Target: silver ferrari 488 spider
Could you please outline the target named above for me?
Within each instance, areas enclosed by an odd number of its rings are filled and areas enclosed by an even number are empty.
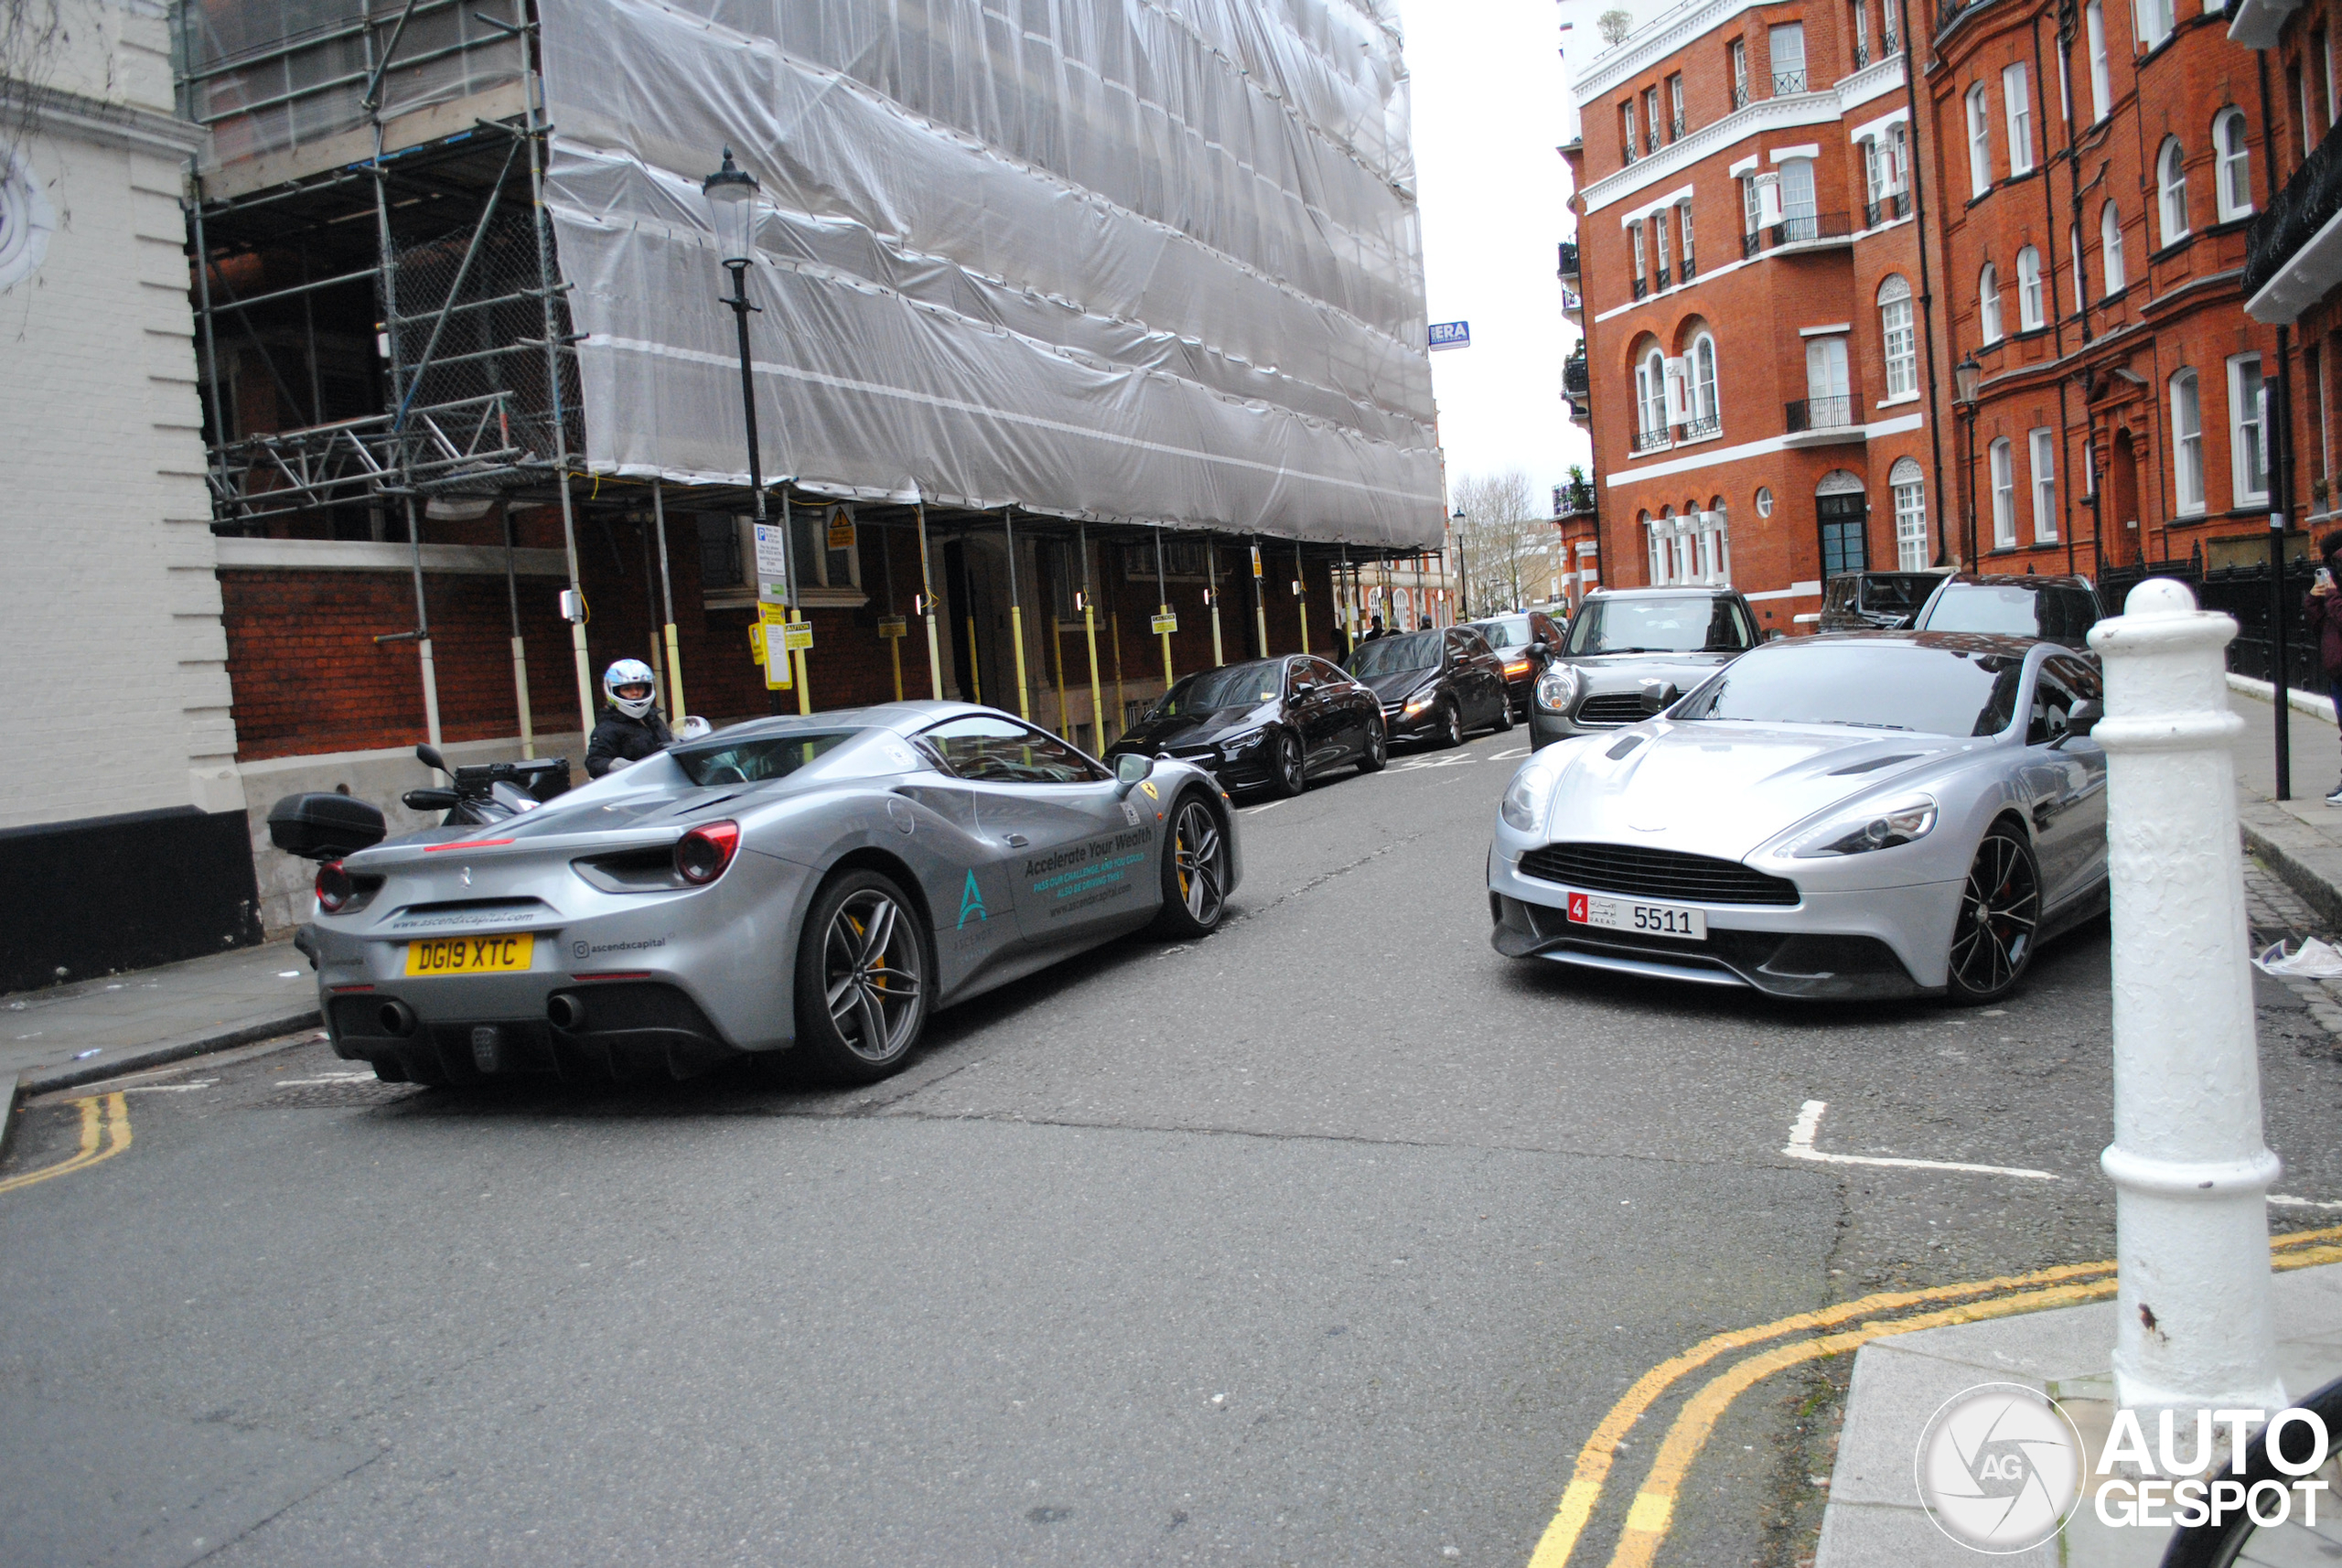
[[[2090,658],[2043,641],[1966,633],[1818,636],[1762,645],[1724,666],[1660,715],[1620,730],[1566,740],[1536,752],[1519,770],[1500,805],[1488,870],[1496,948],[1507,955],[1816,999],[1939,994],[1955,1002],[1987,1002],[2014,986],[2043,940],[2106,908],[2105,758],[2090,735],[2103,709],[2099,676]]]
[[[836,1077],[872,1079],[902,1065],[930,1013],[1137,928],[1196,936],[1217,927],[1241,873],[1229,803],[1208,775],[1177,761],[1124,757],[1118,771],[1004,713],[955,703],[908,703],[744,724],[674,747],[550,802],[485,827],[438,828],[343,854],[320,867],[316,917],[305,932],[335,1049],[393,1081],[451,1082],[516,1072],[689,1074],[739,1056],[797,1047]],[[295,822],[349,815],[344,797],[298,797],[278,808]],[[323,859],[344,822],[322,827],[301,852]]]

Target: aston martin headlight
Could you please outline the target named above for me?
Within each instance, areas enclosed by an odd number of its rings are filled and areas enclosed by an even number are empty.
[[[1576,669],[1555,663],[1548,666],[1536,683],[1534,694],[1537,704],[1546,711],[1564,714],[1581,694],[1583,680]]]
[[[1841,819],[1805,837],[1791,853],[1798,858],[1853,854],[1906,844],[1927,835],[1938,822],[1938,805],[1930,796],[1919,795],[1902,800],[1861,819]]]
[[[1524,768],[1513,780],[1499,805],[1499,818],[1509,826],[1524,832],[1534,832],[1542,822],[1550,779],[1541,769]]]

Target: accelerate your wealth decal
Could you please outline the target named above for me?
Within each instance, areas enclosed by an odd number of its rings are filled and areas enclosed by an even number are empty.
[[[1139,827],[1107,838],[1069,846],[1048,855],[1026,859],[1024,869],[1035,894],[1048,897],[1052,918],[1127,894],[1133,886],[1126,879],[1130,868],[1145,863],[1152,832]]]

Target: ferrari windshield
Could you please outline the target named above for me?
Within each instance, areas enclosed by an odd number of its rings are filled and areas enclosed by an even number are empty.
[[[744,738],[725,743],[671,749],[670,755],[694,785],[702,786],[763,782],[781,779],[863,732],[857,729],[822,732],[794,732]]]
[[[1435,669],[1441,664],[1442,633],[1434,631],[1383,638],[1361,644],[1352,654],[1345,666],[1354,676],[1366,679],[1412,671]]]
[[[1679,594],[1644,597],[1592,598],[1572,621],[1566,650],[1571,655],[1640,652],[1739,652],[1750,647],[1754,637],[1729,597]]]
[[[1150,716],[1186,717],[1228,708],[1245,707],[1276,699],[1280,681],[1281,660],[1257,660],[1190,675],[1177,682],[1156,704]]]
[[[1752,652],[1722,670],[1670,713],[1677,720],[1838,725],[1955,736],[1996,735],[2007,727],[2014,714],[2024,662],[2022,655],[1911,646],[1851,643],[1834,646],[1808,643],[1769,646]]]

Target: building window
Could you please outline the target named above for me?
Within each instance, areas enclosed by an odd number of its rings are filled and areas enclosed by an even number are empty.
[[[2116,204],[2110,199],[2102,206],[2100,218],[2103,281],[2105,296],[2111,297],[2123,291],[2126,279],[2123,249],[2122,227]]]
[[[1638,524],[1646,532],[1649,549],[1649,582],[1655,586],[1665,585],[1668,581],[1666,551],[1660,531],[1646,510],[1638,513]]]
[[[1918,395],[1918,361],[1910,286],[1900,274],[1890,274],[1881,285],[1877,297],[1881,317],[1887,397],[1891,400]]]
[[[2171,34],[2173,24],[2169,0],[2135,0],[2134,14],[2141,40],[2150,51],[2161,45]]]
[[[1667,80],[1671,108],[1670,140],[1679,139],[1686,130],[1686,119],[1683,78],[1681,72],[1671,75]]]
[[[1645,446],[1655,445],[1665,438],[1668,424],[1664,358],[1657,344],[1652,344],[1638,363],[1635,373],[1640,436]]]
[[[1769,518],[1773,513],[1775,502],[1773,495],[1768,487],[1760,486],[1755,494],[1754,500],[1756,510],[1760,518]]]
[[[2186,186],[2182,148],[2177,139],[2174,137],[2165,139],[2156,160],[2162,244],[2167,248],[2187,235]]]
[[[1704,332],[1694,338],[1690,357],[1692,378],[1691,413],[1695,434],[1712,433],[1720,428],[1720,403],[1718,398],[1716,351],[1714,338]]]
[[[1691,519],[1688,514],[1678,521],[1674,542],[1676,571],[1676,581],[1688,584],[1696,580],[1695,549],[1697,541],[1690,527]]]
[[[2300,146],[2300,156],[2304,158],[2314,150],[2315,143],[2310,110],[2311,99],[2308,81],[2301,63],[2297,60],[2286,66],[2287,91],[2297,112],[2295,121]]]
[[[1645,129],[1645,145],[1649,153],[1656,154],[1661,144],[1661,124],[1659,90],[1655,87],[1645,91],[1643,103],[1647,124]]]
[[[2046,320],[2044,290],[2040,253],[2035,247],[2028,245],[2020,250],[2017,259],[2017,272],[2020,314],[2020,330],[2027,331],[2043,328]]]
[[[2033,167],[2030,97],[2027,68],[2021,63],[2006,67],[2001,75],[2009,138],[2009,162],[2013,177],[2028,173]]]
[[[2312,48],[2320,68],[2324,89],[2325,124],[2329,133],[2334,125],[2337,114],[2337,81],[2334,57],[2326,29],[2319,28],[2313,33]]]
[[[1890,473],[1898,569],[1905,571],[1924,570],[1929,564],[1924,479],[1918,463],[1907,456],[1896,461]]]
[[[1643,224],[1638,221],[1628,225],[1633,271],[1632,276],[1634,295],[1638,298],[1647,291],[1647,260],[1645,233]]]
[[[1867,6],[1864,0],[1853,0],[1851,9],[1854,33],[1855,64],[1857,69],[1867,66],[1871,59]]]
[[[703,590],[731,589],[745,585],[738,520],[729,515],[701,514],[698,521],[699,530],[701,579]]]
[[[2013,449],[2009,438],[2003,437],[1993,441],[1989,447],[1989,460],[1994,549],[2012,549],[2016,542],[2014,500]]]
[[[2029,432],[2029,452],[2032,471],[2034,520],[2036,542],[2054,542],[2057,537],[2057,500],[2055,474],[2056,459],[2056,433],[2048,427],[2039,427]]]
[[[1688,282],[1695,273],[1694,246],[1692,202],[1687,199],[1676,208],[1681,254],[1681,275]]]
[[[1807,91],[1806,56],[1801,22],[1772,26],[1767,31],[1770,65],[1773,75],[1772,91],[1775,96],[1801,93]]]
[[[1636,108],[1631,96],[1619,106],[1624,161],[1629,165],[1636,160],[1638,155]]]
[[[2216,189],[2219,221],[2228,221],[2249,216],[2254,209],[2251,190],[2246,118],[2240,109],[2231,107],[2222,110],[2213,122],[2213,141],[2218,161]]]
[[[2091,0],[2085,11],[2090,82],[2092,96],[2093,124],[2105,121],[2111,111],[2111,76],[2101,0]]]
[[[2082,231],[2077,222],[2069,230],[2069,247],[2075,308],[2078,313],[2086,307],[2086,267],[2082,243]]]
[[[2175,373],[2170,381],[2176,510],[2182,514],[2200,514],[2206,508],[2199,389],[2196,371],[2185,369]]]
[[[1890,190],[1896,193],[1907,192],[1909,187],[1910,156],[1906,125],[1899,122],[1889,127],[1889,147],[1891,155],[1888,165]]]
[[[1822,478],[1816,489],[1815,502],[1823,580],[1844,574],[1867,570],[1866,525],[1867,505],[1861,481],[1845,470],[1835,470]]]
[[[2002,313],[1996,267],[1988,262],[1981,270],[1979,283],[1979,325],[1981,343],[1988,345],[2000,341],[2003,336]]]
[[[1815,430],[1842,428],[1856,424],[1850,386],[1846,338],[1841,335],[1807,338],[1808,394],[1805,428]]]
[[[1986,93],[1986,87],[1981,82],[1971,88],[1966,99],[1969,152],[1972,196],[1981,197],[1990,189],[1992,184]]]
[[[2268,492],[2263,440],[2263,385],[2260,356],[2256,353],[2234,357],[2228,360],[2233,504],[2239,507],[2267,502]]]
[[[1733,109],[1746,108],[1749,98],[1747,60],[1745,40],[1736,37],[1728,44],[1728,59]]]
[[[1672,281],[1671,253],[1666,211],[1662,209],[1653,213],[1649,220],[1653,231],[1657,264],[1657,287],[1663,288],[1669,287]]]
[[[1778,166],[1782,213],[1778,243],[1815,239],[1818,232],[1816,214],[1816,191],[1813,160],[1800,157],[1783,160]]]
[[[1758,186],[1754,177],[1746,177],[1740,180],[1743,198],[1745,224],[1744,234],[1756,235],[1761,228],[1761,197]]]

